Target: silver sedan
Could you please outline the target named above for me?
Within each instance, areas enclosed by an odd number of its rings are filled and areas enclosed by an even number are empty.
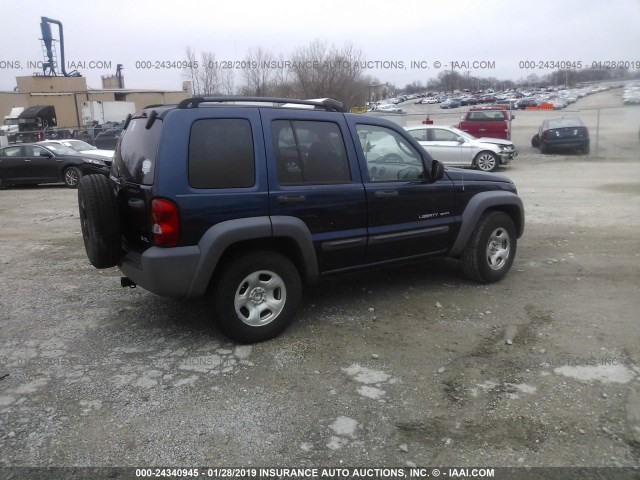
[[[448,166],[470,167],[485,171],[493,171],[501,165],[507,165],[513,157],[517,155],[514,145],[508,140],[489,138],[477,138],[467,133],[452,127],[432,125],[425,125],[406,128],[410,135],[415,138],[432,157]]]

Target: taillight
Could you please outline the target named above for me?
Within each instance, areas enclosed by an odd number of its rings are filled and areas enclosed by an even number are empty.
[[[168,200],[160,199],[154,199],[151,204],[152,232],[155,245],[167,247],[172,247],[178,245],[179,233],[179,220],[177,207],[174,203]]]

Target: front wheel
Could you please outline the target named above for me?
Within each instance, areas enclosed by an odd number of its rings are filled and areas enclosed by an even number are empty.
[[[287,327],[295,315],[300,301],[302,288],[299,274],[294,264],[285,256],[272,251],[265,250],[252,252],[234,257],[223,266],[220,274],[214,283],[211,298],[219,327],[230,339],[243,343],[255,343],[275,337]]]
[[[483,171],[487,172],[491,172],[497,169],[499,163],[497,155],[495,153],[487,151],[483,151],[478,154],[475,159],[474,163],[477,169]]]
[[[77,188],[80,179],[82,175],[81,171],[76,167],[68,167],[63,173],[63,180],[66,186],[70,188]]]
[[[513,262],[516,253],[517,241],[516,231],[512,220],[505,212],[493,211],[483,215],[477,225],[462,254],[463,272],[470,278],[481,283],[489,283],[501,280],[508,272]]]

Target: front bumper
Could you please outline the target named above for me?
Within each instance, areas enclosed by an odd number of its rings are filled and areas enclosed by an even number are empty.
[[[110,169],[107,165],[97,165],[89,163],[86,163],[81,166],[81,170],[83,175],[98,174],[109,175]]]
[[[503,165],[510,163],[510,161],[518,155],[517,151],[515,150],[510,150],[508,151],[501,151],[499,155],[500,159],[500,164]]]

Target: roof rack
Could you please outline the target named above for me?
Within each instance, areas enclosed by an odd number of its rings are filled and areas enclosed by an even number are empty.
[[[235,96],[216,96],[214,97],[193,97],[183,100],[178,104],[177,108],[181,109],[196,108],[202,103],[215,103],[238,102],[264,103],[288,105],[303,105],[317,107],[321,107],[328,111],[337,112],[345,112],[342,102],[331,99],[313,100],[303,100],[274,97],[257,97]]]

